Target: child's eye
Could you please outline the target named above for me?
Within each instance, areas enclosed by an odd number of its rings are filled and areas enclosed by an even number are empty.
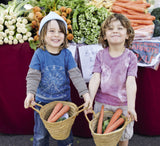
[[[111,27],[109,27],[108,30],[113,30],[113,28]]]
[[[49,30],[49,32],[54,32],[54,30]]]
[[[122,27],[117,28],[120,30],[121,30],[124,28]]]

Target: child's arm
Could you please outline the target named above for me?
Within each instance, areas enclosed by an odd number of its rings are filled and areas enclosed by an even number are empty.
[[[73,84],[77,90],[79,94],[79,96],[84,98],[85,103],[84,106],[90,108],[91,108],[91,99],[88,92],[89,92],[87,88],[87,86],[78,67],[74,68],[68,71],[69,73],[70,78]]]
[[[24,107],[27,108],[31,105],[31,103],[33,103],[34,99],[34,95],[35,95],[40,81],[41,79],[41,72],[37,70],[30,68],[29,69],[29,70],[27,74],[26,81],[27,79],[27,96],[24,102]],[[35,104],[32,104],[33,105]]]
[[[136,94],[137,88],[136,81],[134,76],[129,76],[127,77],[126,86],[127,93],[128,107],[128,113],[132,120],[133,120],[137,121],[137,115],[135,109],[135,104]]]
[[[94,73],[92,76],[92,77],[89,83],[89,92],[92,99],[92,105],[93,103],[94,99],[100,84],[100,80],[101,76],[100,78],[100,73]]]

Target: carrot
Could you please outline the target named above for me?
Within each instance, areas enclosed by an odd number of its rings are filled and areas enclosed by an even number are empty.
[[[104,105],[102,105],[101,108],[100,114],[98,122],[97,131],[98,134],[102,134],[102,126],[103,122],[104,110]]]
[[[134,11],[135,10],[126,9],[126,12],[130,15],[136,15],[143,14],[145,13]]]
[[[132,15],[123,14],[129,19],[133,19],[138,20],[136,19],[141,20],[155,20],[155,17],[150,15],[150,16],[146,14]]]
[[[140,25],[134,26],[135,25],[132,26],[134,30],[141,29],[142,28],[147,26],[145,25]]]
[[[116,6],[113,5],[111,9],[112,12],[117,13],[121,13],[121,15],[124,11],[124,9],[122,7]]]
[[[50,122],[53,117],[62,109],[63,105],[60,101],[59,103],[56,104],[54,108],[47,121]]]
[[[128,0],[115,0],[119,2],[126,3],[131,2]]]
[[[115,112],[111,118],[111,119],[104,132],[105,133],[108,129],[108,128],[114,124],[116,120],[120,117],[123,111],[121,110],[123,109],[118,108]]]
[[[141,7],[137,7],[137,5],[132,4],[132,5],[129,3],[124,3],[116,2],[113,4],[127,9],[133,10],[139,12],[144,12],[142,13],[146,12],[146,9]]]
[[[142,4],[146,5],[147,8],[151,6],[151,4],[143,1],[134,1],[135,4]]]
[[[62,116],[69,111],[70,107],[68,105],[64,105],[60,111],[48,122],[55,122],[56,121]]]
[[[132,23],[135,23],[145,25],[152,25],[153,23],[153,21],[151,20],[136,20],[130,19],[131,24]]]
[[[116,122],[112,123],[114,124],[112,125],[106,130],[105,130],[104,134],[106,134],[115,130],[124,123],[125,120],[123,118],[119,118]]]

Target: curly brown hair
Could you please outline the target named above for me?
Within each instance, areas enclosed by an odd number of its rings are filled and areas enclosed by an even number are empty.
[[[45,23],[40,33],[39,39],[40,43],[38,47],[42,49],[43,50],[45,50],[46,42],[45,43],[45,38],[47,31],[48,23],[51,21],[49,21]],[[58,24],[60,29],[64,34],[64,41],[60,47],[59,48],[61,51],[63,48],[67,48],[68,46],[67,34],[66,30],[65,25],[62,21],[58,20],[56,20]]]
[[[105,38],[105,36],[106,30],[113,19],[118,20],[119,20],[123,27],[125,27],[127,30],[128,39],[125,40],[125,47],[130,48],[133,40],[134,38],[134,31],[131,25],[129,20],[124,15],[115,13],[107,17],[105,21],[102,23],[100,33],[98,42],[103,45],[101,46],[104,48],[105,48],[109,46],[108,42]]]

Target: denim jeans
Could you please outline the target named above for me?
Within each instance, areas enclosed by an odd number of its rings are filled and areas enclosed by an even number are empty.
[[[34,133],[33,146],[49,146],[49,139],[50,135],[44,125],[41,119],[40,118],[39,112],[38,114],[35,110],[34,112],[34,123],[35,121],[34,129]],[[57,145],[60,146],[73,146],[73,137],[72,132],[71,132],[69,137],[67,139],[63,140],[57,140]],[[41,108],[37,107],[35,108],[39,109]]]

